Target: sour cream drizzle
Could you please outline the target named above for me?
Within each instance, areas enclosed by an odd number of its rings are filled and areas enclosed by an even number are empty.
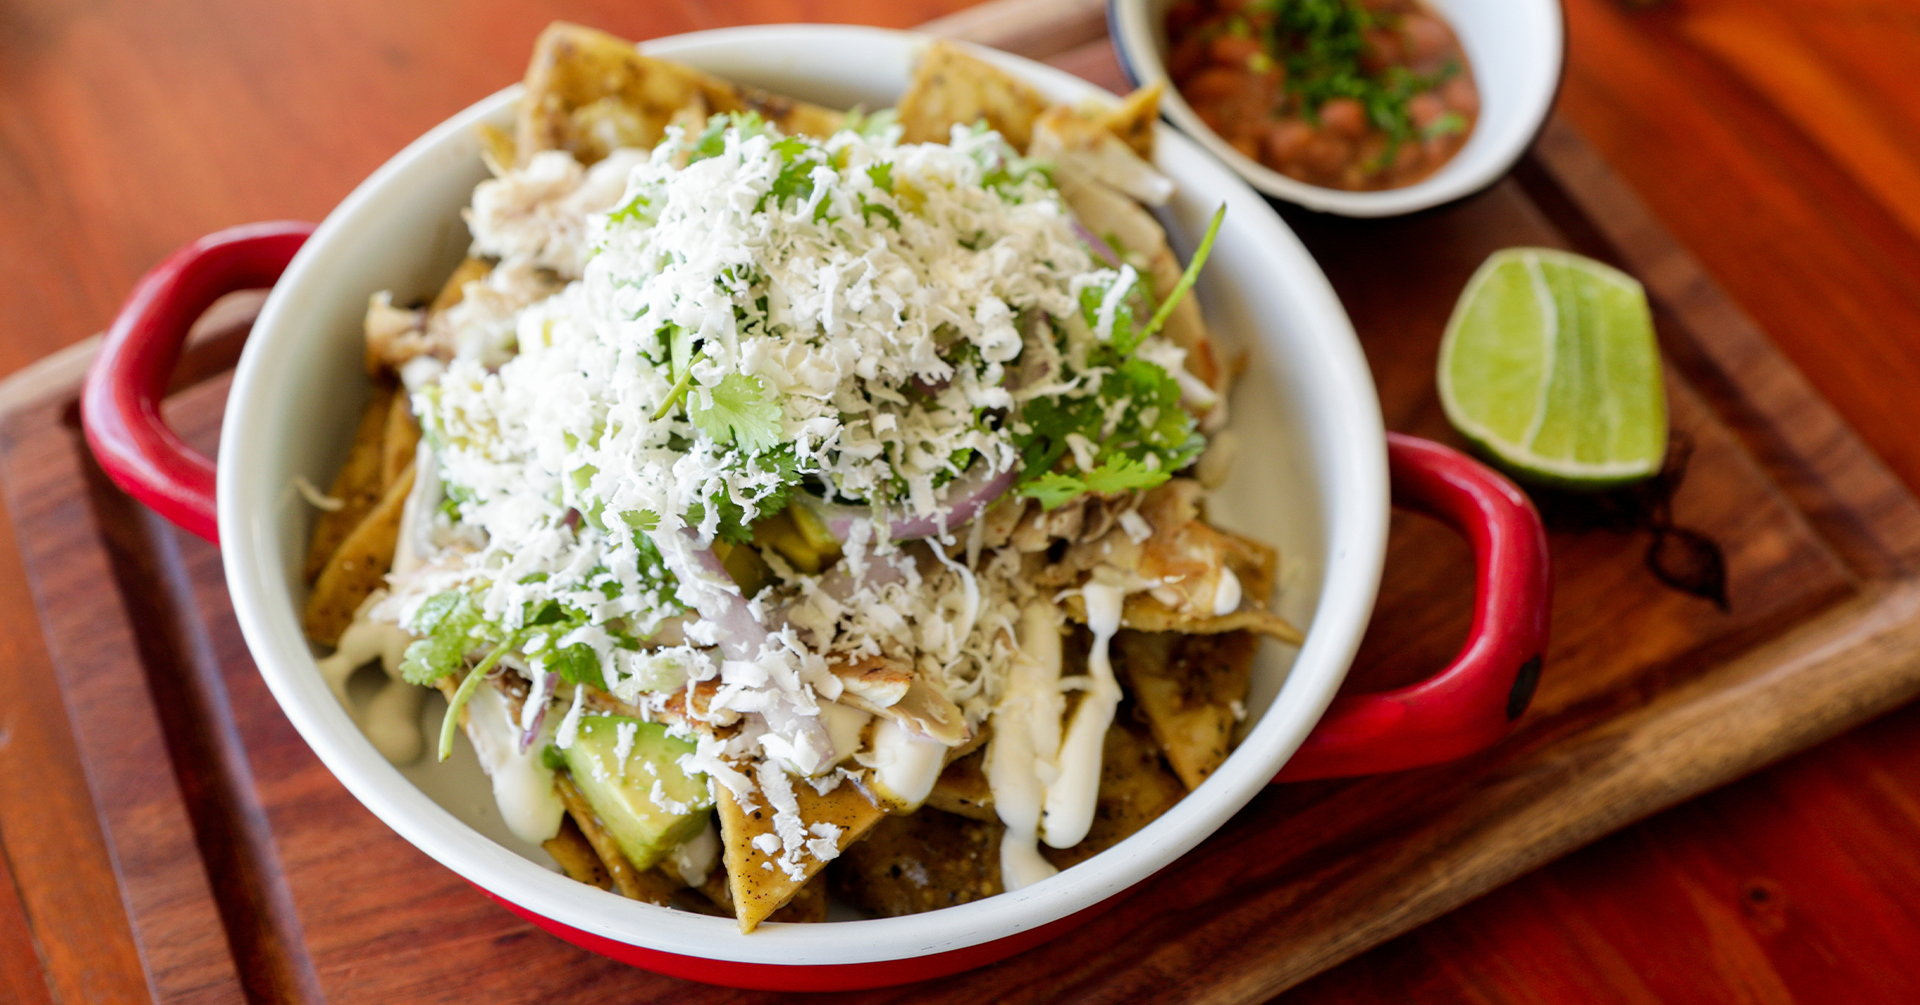
[[[1058,871],[1038,853],[1037,840],[1047,784],[1055,775],[1054,759],[1058,753],[1063,702],[1059,687],[1062,658],[1061,628],[1057,609],[1043,600],[1025,606],[1018,632],[1019,648],[1010,667],[1006,691],[994,709],[995,731],[986,756],[986,773],[996,812],[1006,827],[1000,853],[1003,885],[1009,892],[1036,883]]]
[[[395,625],[367,619],[358,614],[342,635],[334,653],[318,661],[319,670],[327,684],[358,727],[381,754],[393,764],[407,764],[419,759],[425,744],[419,717],[426,691],[403,682],[397,675],[401,660],[413,637]],[[388,676],[365,704],[355,703],[348,694],[347,683],[357,670],[377,658]],[[377,602],[381,594],[376,593],[363,608]]]
[[[898,812],[911,812],[925,802],[945,765],[948,747],[940,742],[911,732],[892,719],[881,719],[875,722],[871,741],[873,769],[872,781],[875,795]]]
[[[527,754],[519,751],[519,729],[502,694],[492,686],[477,687],[466,707],[469,738],[480,761],[490,778],[495,799],[505,823],[517,838],[532,844],[539,844],[557,835],[565,808],[554,790],[554,772],[544,764],[539,753],[545,744],[537,742]]]
[[[1119,628],[1124,588],[1090,581],[1082,590],[1089,626],[1095,635],[1088,658],[1090,686],[1075,711],[1059,753],[1059,777],[1046,788],[1040,835],[1052,847],[1067,849],[1083,840],[1090,829],[1097,799],[1105,737],[1121,696],[1110,662],[1109,643]]]

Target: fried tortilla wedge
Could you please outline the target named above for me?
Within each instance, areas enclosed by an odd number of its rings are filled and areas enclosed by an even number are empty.
[[[515,141],[516,164],[525,165],[538,151],[566,150],[583,164],[591,164],[620,147],[652,148],[664,135],[666,125],[682,110],[703,101],[710,113],[753,112],[783,132],[828,136],[844,121],[844,114],[728,82],[693,69],[641,55],[631,43],[600,31],[564,22],[554,22],[539,36],[526,78],[526,93],[519,111]]]
[[[410,462],[373,508],[347,536],[316,578],[304,611],[303,628],[309,639],[330,646],[336,645],[362,602],[384,583],[396,549],[404,503],[412,487],[414,471]]]
[[[563,818],[560,830],[555,837],[543,843],[543,847],[572,879],[610,891],[615,887],[610,871],[571,814]]]
[[[1284,618],[1266,609],[1266,598],[1271,596],[1277,578],[1278,552],[1263,543],[1212,526],[1196,519],[1181,527],[1177,534],[1165,534],[1166,546],[1185,552],[1203,552],[1232,572],[1241,585],[1241,599],[1235,610],[1222,614],[1173,607],[1148,592],[1128,594],[1122,605],[1121,627],[1146,632],[1171,632],[1206,635],[1250,630],[1296,646],[1304,641],[1303,633]],[[1071,621],[1086,623],[1085,602],[1079,595],[1066,596],[1063,607]],[[1164,542],[1157,523],[1155,536],[1146,543],[1149,556]]]
[[[1099,120],[1101,125],[1132,148],[1139,158],[1151,162],[1154,152],[1155,126],[1159,117],[1159,106],[1164,87],[1162,83],[1157,82],[1135,89],[1117,105],[1103,112]]]
[[[946,143],[954,125],[968,125],[983,120],[1018,151],[1026,151],[1031,140],[1034,120],[1047,108],[1047,101],[1036,90],[954,44],[941,41],[929,45],[897,107],[898,123],[904,128],[903,142]]]
[[[826,920],[829,888],[824,875],[817,875],[801,886],[788,903],[774,912],[766,920],[774,922],[812,923]],[[735,912],[727,872],[716,867],[699,890],[726,916],[733,916]]]
[[[395,393],[392,397],[381,448],[381,488],[383,492],[397,481],[403,471],[413,463],[421,432],[414,418],[409,397],[403,393]]]
[[[1126,684],[1170,766],[1188,790],[1194,789],[1225,762],[1239,715],[1235,713],[1246,698],[1257,637],[1246,630],[1207,635],[1121,631],[1113,640],[1115,670]]]
[[[1094,818],[1086,838],[1069,849],[1057,849],[1041,845],[1041,854],[1056,867],[1065,869],[1119,843],[1173,807],[1186,793],[1186,788],[1162,761],[1158,747],[1145,729],[1134,723],[1127,707],[1123,705],[1109,728],[1104,742],[1101,775]]]
[[[334,479],[329,494],[342,502],[341,508],[317,514],[304,571],[305,578],[310,582],[319,576],[341,544],[381,498],[385,485],[382,480],[383,446],[394,389],[385,382],[375,382],[372,398],[364,410],[347,458]]]
[[[848,849],[826,872],[835,893],[871,914],[883,917],[898,917],[980,900],[1004,892],[1000,869],[1000,843],[1004,828],[997,818],[985,822],[927,808],[910,814],[891,816],[879,823],[868,836]]]
[[[776,832],[774,807],[765,787],[765,776],[782,771],[777,765],[763,763],[762,784],[745,803],[723,784],[714,784],[730,896],[740,930],[747,934],[794,898],[828,861],[803,849],[797,857],[799,876],[789,875],[763,845],[779,851],[781,836]],[[836,855],[870,831],[885,814],[857,785],[845,780],[823,795],[804,779],[786,779],[810,838],[832,840]]]
[[[837,701],[875,716],[892,720],[911,732],[933,739],[950,748],[957,748],[969,742],[973,736],[962,710],[936,688],[904,664],[875,655],[832,667],[844,688]]]
[[[992,794],[985,771],[985,751],[984,746],[954,760],[947,765],[933,787],[924,805],[947,813],[982,821],[997,821],[998,817],[993,805]]]
[[[1165,232],[1151,214],[1126,195],[1084,172],[1065,166],[1054,173],[1060,193],[1081,223],[1104,239],[1124,258],[1143,265],[1156,297],[1166,297],[1177,284],[1184,270],[1168,244]],[[1177,303],[1161,329],[1166,338],[1187,351],[1187,370],[1211,387],[1220,389],[1225,375],[1215,359],[1210,336],[1195,297],[1185,296]]]
[[[1173,194],[1173,180],[1160,172],[1110,126],[1110,110],[1056,105],[1045,110],[1035,122],[1029,154],[1085,175],[1150,207],[1164,205]]]
[[[464,297],[466,283],[483,280],[492,271],[493,265],[482,259],[468,257],[463,260],[445,282],[430,304],[428,310],[430,314],[437,314],[461,302]]]

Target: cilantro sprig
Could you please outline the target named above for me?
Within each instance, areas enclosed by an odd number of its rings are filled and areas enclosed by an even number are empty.
[[[605,688],[599,657],[593,647],[583,642],[562,646],[558,642],[572,631],[591,623],[588,613],[552,598],[525,605],[519,630],[507,630],[485,616],[469,591],[451,590],[430,596],[417,611],[410,628],[421,637],[407,647],[400,669],[401,676],[410,683],[427,687],[464,668],[471,653],[484,650],[485,654],[468,672],[451,698],[439,739],[438,756],[443,761],[450,756],[454,732],[462,709],[482,681],[504,657],[514,652],[539,661],[568,684]],[[604,626],[622,648],[638,648],[638,641],[615,626]],[[522,582],[535,582],[545,577],[537,573]]]
[[[1153,488],[1196,459],[1206,444],[1194,418],[1182,407],[1180,385],[1164,368],[1133,355],[1143,341],[1162,327],[1181,298],[1188,293],[1210,253],[1224,217],[1224,204],[1215,214],[1183,276],[1144,324],[1136,323],[1136,302],[1149,299],[1143,282],[1135,286],[1115,309],[1110,338],[1089,355],[1090,366],[1105,370],[1093,392],[1080,396],[1042,397],[1028,403],[1019,417],[1027,432],[1016,436],[1023,466],[1014,486],[1018,495],[1039,500],[1049,510],[1088,493],[1109,494]],[[1077,473],[1056,470],[1072,448],[1076,436],[1091,444],[1092,466]],[[1080,305],[1089,327],[1094,326],[1109,289],[1095,288],[1084,291]]]

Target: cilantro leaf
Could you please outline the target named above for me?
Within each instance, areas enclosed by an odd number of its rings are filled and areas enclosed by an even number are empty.
[[[1151,488],[1162,484],[1172,476],[1166,468],[1149,468],[1143,460],[1121,454],[1079,477],[1051,470],[1019,488],[1018,495],[1039,500],[1044,509],[1051,510],[1087,493],[1114,494]]]
[[[557,672],[563,681],[576,685],[584,684],[604,690],[605,685],[598,656],[594,649],[585,643],[578,643],[558,650],[549,656],[548,663],[549,670]]]
[[[1163,468],[1149,468],[1142,460],[1129,456],[1121,455],[1087,473],[1085,477],[1087,488],[1092,492],[1108,494],[1152,488],[1169,480],[1170,472]]]
[[[785,509],[800,485],[801,477],[791,445],[783,444],[776,448],[746,459],[744,463],[754,472],[774,475],[774,487],[742,505],[725,492],[709,500],[719,512],[717,538],[737,545],[752,541],[752,525],[763,516]],[[697,526],[705,520],[708,500],[696,500],[686,508],[686,521]]]
[[[1089,489],[1085,482],[1070,475],[1049,471],[1018,489],[1018,496],[1040,500],[1044,509],[1052,510],[1086,493]]]
[[[865,112],[861,107],[857,106],[846,113],[842,128],[856,133],[865,138],[874,139],[881,137],[886,131],[897,124],[897,111],[892,108],[883,108],[870,113]]]
[[[900,218],[895,211],[888,207],[861,199],[862,220],[871,226],[871,217],[878,215],[885,220],[896,230],[900,228],[901,224]]]
[[[420,606],[412,625],[412,630],[423,637],[410,644],[405,651],[400,671],[403,678],[413,684],[426,686],[455,671],[463,664],[466,655],[479,641],[472,632],[484,623],[469,595],[462,591],[449,591],[433,595]]]
[[[1132,354],[1149,331],[1137,321],[1136,305],[1150,306],[1153,300],[1143,279],[1136,272],[1133,284],[1122,295],[1115,308],[1108,343],[1117,354]],[[1081,291],[1080,304],[1083,317],[1089,328],[1097,330],[1099,326],[1099,315],[1107,297],[1123,273],[1117,273],[1103,285],[1090,285]]]
[[[781,410],[777,404],[768,399],[764,385],[758,377],[735,372],[727,374],[717,385],[702,388],[703,394],[693,396],[688,405],[688,418],[695,426],[721,444],[732,444],[749,453],[760,453],[771,449],[781,441]]]

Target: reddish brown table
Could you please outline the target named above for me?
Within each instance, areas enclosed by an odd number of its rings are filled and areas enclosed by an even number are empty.
[[[794,19],[916,24],[954,5],[767,2],[746,7],[289,3],[269,7],[229,2],[191,6],[135,4],[17,6],[0,29],[0,215],[11,337],[0,349],[0,368],[10,372],[101,327],[136,274],[174,245],[215,227],[262,217],[318,217],[373,166],[427,126],[514,76],[533,32],[556,13],[640,37],[729,23]],[[1569,0],[1572,57],[1561,108],[1908,485],[1920,484],[1920,446],[1908,417],[1920,359],[1920,101],[1907,69],[1920,51],[1920,5],[1911,0],[1703,0],[1628,7],[1609,0]],[[1574,1001],[1815,1000],[1843,986],[1852,1000],[1912,1001],[1920,833],[1911,709],[1605,840],[1302,986],[1288,1000]],[[138,1000],[148,992],[91,808],[15,553],[0,548],[0,810],[0,831],[14,880],[0,895],[0,988],[15,1001]]]

